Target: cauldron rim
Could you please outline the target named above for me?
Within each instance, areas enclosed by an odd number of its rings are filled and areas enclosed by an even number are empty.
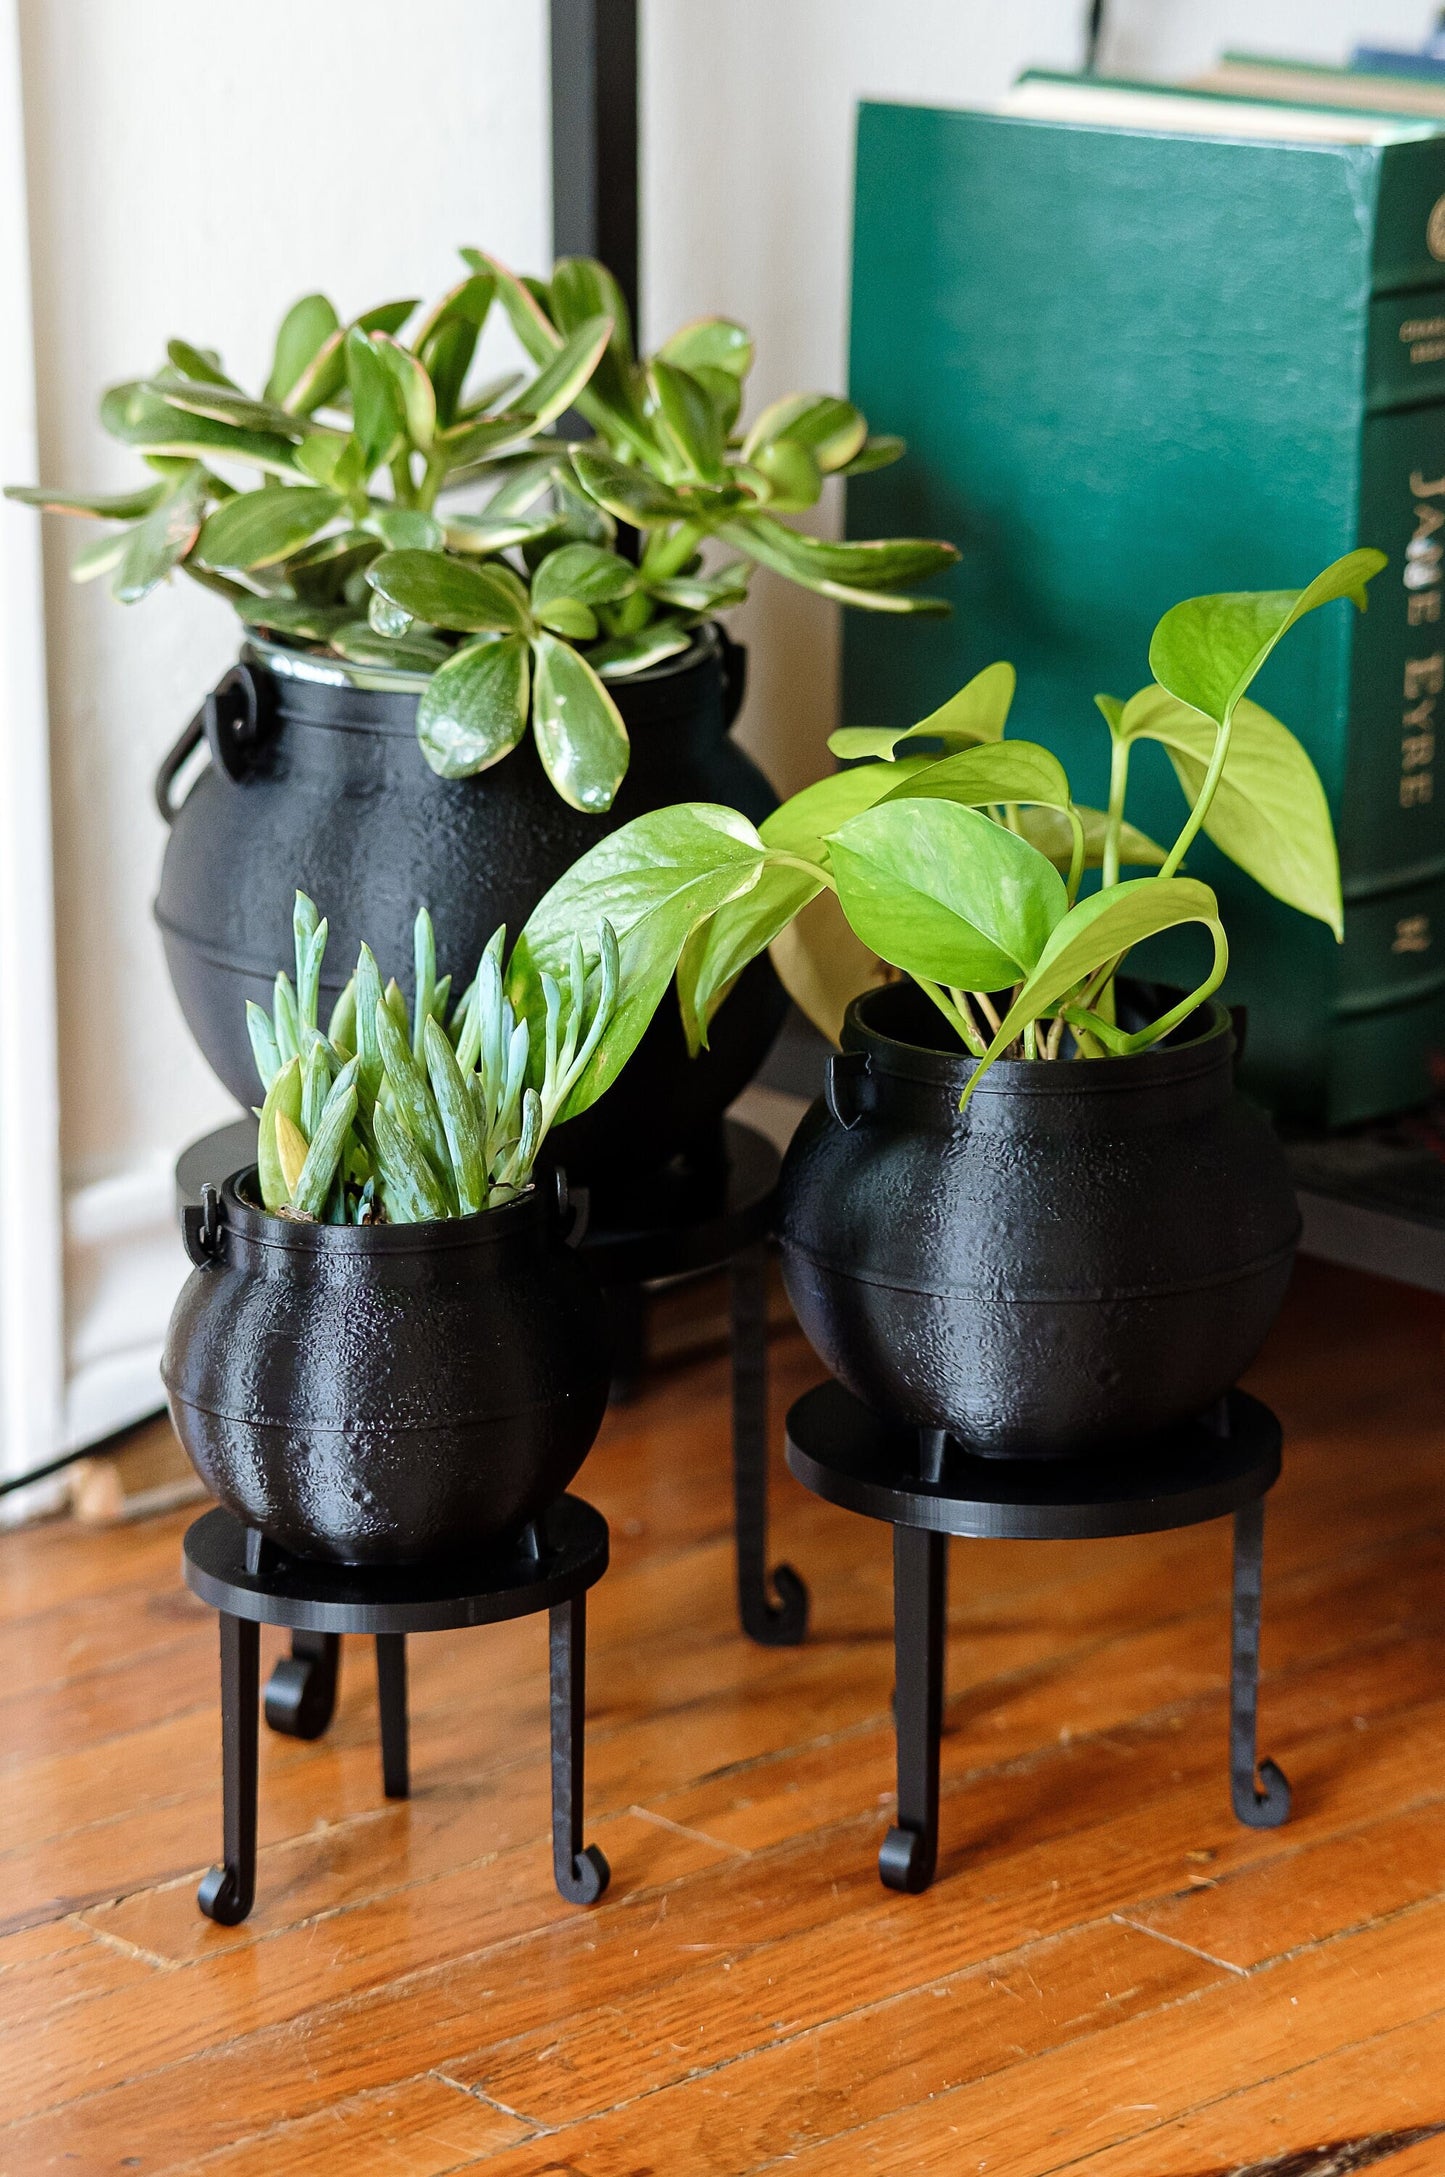
[[[254,1163],[231,1174],[221,1185],[225,1224],[240,1237],[269,1248],[312,1255],[392,1258],[413,1254],[429,1254],[499,1242],[535,1224],[545,1207],[545,1196],[535,1183],[514,1201],[465,1216],[416,1222],[336,1225],[278,1216],[263,1209],[249,1191],[260,1179]]]
[[[995,1060],[976,1088],[975,1097],[1102,1094],[1180,1085],[1230,1062],[1236,1046],[1229,1008],[1213,997],[1201,1004],[1163,1043],[1136,1053],[1084,1061],[1073,1059]],[[916,1000],[922,1008],[928,1003],[912,983],[890,983],[859,994],[847,1007],[842,1037],[842,1049],[867,1055],[870,1070],[936,1087],[945,1087],[959,1095],[979,1062],[962,1048],[921,1043],[880,1024],[876,1016]]]

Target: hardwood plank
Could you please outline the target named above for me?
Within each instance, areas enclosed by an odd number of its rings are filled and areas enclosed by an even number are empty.
[[[349,2163],[365,2177],[441,2177],[517,2140],[527,2129],[521,2121],[436,2077],[424,2075],[350,2099],[316,2115],[257,2134],[188,2164],[208,2177],[332,2177]]]
[[[1127,1915],[1134,1924],[1245,1971],[1349,1929],[1359,1927],[1445,1891],[1445,1797],[1437,1795],[1412,1810],[1316,1840],[1303,1839],[1259,1862],[1221,1871],[1202,1866],[1190,1889]]]
[[[1342,2163],[1345,2168],[1378,2170],[1379,2177],[1437,2177],[1445,2163],[1445,2015],[1443,2011],[1421,2021],[1360,2040],[1356,2045],[1286,2071],[1264,2083],[1210,2102],[1118,2145],[1059,2165],[1073,2177],[1206,2177],[1336,2144],[1403,2137],[1418,2128],[1434,2135],[1368,2162]]]
[[[1258,1976],[1227,1975],[1176,2000],[1050,2046],[897,2111],[849,2125],[846,2101],[822,2110],[822,2129],[788,2147],[788,2177],[864,2176],[955,2177],[972,2163],[994,2177],[1039,2177],[1092,2150],[1130,2138],[1178,2111],[1355,2044],[1365,2004],[1376,2032],[1410,2022],[1422,1974],[1428,1986],[1445,1932],[1445,1903],[1307,1953]],[[674,2177],[746,2177],[775,2160],[780,2127],[794,2124],[801,2082],[816,2075],[839,2083],[847,2073],[830,2062],[833,2043],[850,2028],[840,2020],[788,2046],[741,2059],[489,2158],[494,2177],[636,2177],[640,2162],[665,2138]]]
[[[635,1405],[613,1412],[581,1483],[612,1521],[613,1567],[590,1611],[588,1826],[614,1860],[614,1892],[591,1914],[560,1906],[549,1881],[544,1640],[535,1622],[414,1643],[415,1799],[401,1808],[380,1799],[372,1670],[363,1644],[349,1642],[337,1723],[317,1746],[263,1737],[261,1896],[248,1927],[223,1932],[196,1915],[191,1888],[219,1827],[214,1630],[178,1585],[180,1516],[96,1536],[58,1524],[0,1538],[0,1925],[0,2172],[163,2172],[372,2170],[737,2177],[782,2154],[804,2177],[1007,2168],[1032,2177],[1094,2155],[1100,2177],[1218,2177],[1280,2149],[1445,2119],[1445,2106],[1412,2118],[1390,2076],[1438,2082],[1444,1733],[1445,1535],[1439,1497],[1445,1306],[1341,1274],[1306,1269],[1253,1382],[1283,1413],[1290,1448],[1269,1515],[1262,1742],[1292,1773],[1298,1819],[1278,1834],[1239,1830],[1225,1795],[1228,1528],[1096,1545],[959,1545],[953,1550],[942,1878],[924,1899],[883,1892],[872,1862],[892,1797],[888,1535],[775,1479],[773,1543],[813,1584],[816,1632],[802,1652],[754,1651],[734,1631],[724,1364],[716,1357],[659,1376]],[[820,1371],[796,1336],[774,1342],[774,1415]],[[1413,2147],[1383,2165],[1412,2177]]]

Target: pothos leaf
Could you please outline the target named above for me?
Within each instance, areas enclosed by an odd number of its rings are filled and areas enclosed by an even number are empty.
[[[829,736],[828,747],[839,758],[888,757],[903,748],[910,741],[935,742],[950,750],[999,740],[1003,734],[1017,682],[1014,666],[1002,661],[986,667],[938,709],[910,728],[841,728]]]

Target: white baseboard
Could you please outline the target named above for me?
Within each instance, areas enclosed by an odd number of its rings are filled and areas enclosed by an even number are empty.
[[[162,1158],[66,1193],[66,1358],[61,1453],[82,1450],[161,1410],[165,1403],[158,1370],[166,1325],[188,1268],[179,1235],[171,1161]]]

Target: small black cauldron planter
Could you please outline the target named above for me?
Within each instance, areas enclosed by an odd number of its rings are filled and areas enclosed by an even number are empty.
[[[608,1335],[601,1292],[568,1243],[557,1195],[539,1185],[512,1203],[469,1217],[420,1224],[330,1225],[270,1215],[261,1208],[254,1167],[228,1180],[211,1219],[188,1212],[187,1243],[196,1265],[173,1312],[161,1367],[172,1418],[195,1469],[224,1506],[292,1555],[361,1564],[397,1564],[467,1553],[518,1530],[566,1490],[593,1442],[605,1409],[609,1379]]]
[[[568,807],[548,781],[529,735],[497,765],[468,779],[442,779],[429,768],[416,742],[422,674],[409,693],[358,686],[340,661],[249,645],[160,767],[156,798],[171,828],[155,907],[173,983],[188,1024],[212,1068],[243,1107],[254,1101],[254,1065],[245,1028],[245,1000],[268,1005],[276,963],[289,955],[292,886],[326,902],[333,936],[321,1015],[337,997],[363,935],[383,959],[408,959],[416,910],[427,905],[457,961],[474,960],[499,923],[515,933],[562,872],[603,836],[643,812],[681,801],[723,802],[759,822],[778,804],[762,772],[728,737],[744,694],[745,652],[710,625],[683,655],[610,685],[631,737],[631,764],[609,813],[601,817]],[[574,1177],[593,1186],[610,1170],[658,1167],[680,1152],[711,1148],[724,1111],[764,1060],[787,1004],[768,961],[753,962],[718,1018],[709,1051],[691,1060],[675,1005],[663,1006],[619,1083],[601,1105],[556,1132],[555,1150]],[[204,733],[211,760],[178,805],[172,789]]]
[[[1083,1062],[995,1061],[961,1116],[958,1099],[974,1063],[913,983],[874,990],[852,1004],[827,1095],[804,1119],[783,1167],[781,1221],[786,1287],[810,1343],[845,1386],[880,1412],[923,1428],[944,1429],[975,1453],[1074,1456],[1195,1418],[1232,1386],[1256,1354],[1284,1297],[1300,1223],[1282,1152],[1265,1117],[1235,1092],[1231,1019],[1219,1003],[1206,1003],[1162,1044],[1132,1056]]]

